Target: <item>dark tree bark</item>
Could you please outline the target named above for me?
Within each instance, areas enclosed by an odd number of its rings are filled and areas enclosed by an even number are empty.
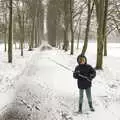
[[[98,26],[97,31],[97,56],[96,69],[102,69],[103,61],[103,47],[104,41],[103,32],[104,18],[104,8],[105,0],[95,0],[96,10],[97,22]]]
[[[67,51],[69,46],[68,35],[69,21],[69,0],[64,0],[64,37],[63,46],[63,50]]]
[[[71,37],[71,50],[70,54],[73,55],[74,51],[74,37],[73,24],[73,7],[74,1],[72,0],[70,0],[70,23]]]
[[[79,44],[81,33],[81,20],[80,18],[79,25],[79,30],[77,42],[77,49],[79,49]]]
[[[56,47],[57,43],[56,45],[56,25],[57,21],[56,23],[57,13],[57,5],[56,7],[57,1],[55,0],[50,0],[48,6],[48,10],[47,14],[48,12],[47,18],[47,22],[48,36],[48,43],[54,47]]]
[[[85,34],[85,38],[83,48],[81,54],[84,55],[85,55],[87,48],[88,43],[88,39],[90,27],[91,17],[94,6],[94,0],[91,8],[91,0],[88,0],[88,13],[87,22]]]
[[[18,21],[20,30],[20,46],[21,52],[21,56],[23,56],[23,52],[24,38],[24,12],[21,16],[20,11],[18,7],[18,19],[19,17]]]
[[[7,16],[5,12],[4,17],[5,26],[4,31],[4,50],[6,53],[7,49]]]
[[[104,45],[104,56],[107,56],[107,34],[106,36],[107,33],[106,28],[107,24],[107,20],[108,6],[108,0],[105,0],[105,7],[104,14],[104,18],[103,31]]]
[[[12,63],[12,0],[9,0],[9,31],[8,44],[8,62],[11,63]]]
[[[33,17],[32,22],[31,35],[31,37],[29,45],[29,51],[32,51],[33,49],[34,44],[33,46],[34,43],[34,36],[35,24],[35,17],[34,19]]]

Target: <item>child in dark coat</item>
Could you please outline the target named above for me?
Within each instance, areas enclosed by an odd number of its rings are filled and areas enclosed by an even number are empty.
[[[79,90],[79,108],[78,112],[82,112],[83,95],[83,93],[85,89],[86,93],[88,101],[89,106],[91,111],[94,111],[94,109],[92,105],[92,101],[91,92],[92,79],[95,78],[96,74],[96,71],[95,70],[91,65],[87,64],[87,60],[85,56],[79,55],[77,58],[78,65],[75,67],[75,72],[74,70],[73,76],[76,80],[77,78],[77,82]]]

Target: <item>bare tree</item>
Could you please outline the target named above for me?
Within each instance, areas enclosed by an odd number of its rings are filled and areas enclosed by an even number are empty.
[[[88,13],[87,22],[85,34],[84,47],[83,45],[82,53],[80,54],[85,55],[85,53],[87,49],[88,41],[89,31],[90,27],[91,17],[94,6],[94,0],[93,3],[92,2],[91,0],[86,1],[89,3],[87,3],[88,9]],[[91,2],[92,4],[92,8],[91,6]]]

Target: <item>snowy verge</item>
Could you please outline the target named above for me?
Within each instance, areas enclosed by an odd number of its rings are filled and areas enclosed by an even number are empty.
[[[13,53],[13,61],[12,63],[8,63],[7,58],[7,53],[6,53],[2,51],[2,47],[4,46],[0,45],[0,56],[1,54],[0,64],[1,68],[0,73],[0,99],[1,97],[0,102],[0,114],[1,114],[7,109],[8,105],[12,102],[14,97],[15,85],[18,80],[19,80],[19,76],[21,76],[23,74],[26,67],[29,63],[36,52],[38,50],[36,49],[33,51],[28,51],[26,48],[24,51],[24,56],[20,56],[20,50],[15,50],[14,48]]]
[[[13,50],[13,61],[12,63],[8,63],[7,58],[8,60],[7,55],[7,53],[0,51],[1,52],[0,55],[1,53],[0,66],[0,92],[3,93],[7,91],[11,86],[12,88],[15,81],[14,80],[16,79],[13,79],[23,73],[23,71],[28,63],[29,63],[33,55],[35,54],[36,50],[34,51],[28,51],[26,48],[24,51],[24,56],[20,56],[20,50]]]

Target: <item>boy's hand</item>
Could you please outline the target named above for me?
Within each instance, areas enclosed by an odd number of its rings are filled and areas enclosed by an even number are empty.
[[[94,74],[90,74],[90,77],[88,77],[92,80],[95,76]]]

